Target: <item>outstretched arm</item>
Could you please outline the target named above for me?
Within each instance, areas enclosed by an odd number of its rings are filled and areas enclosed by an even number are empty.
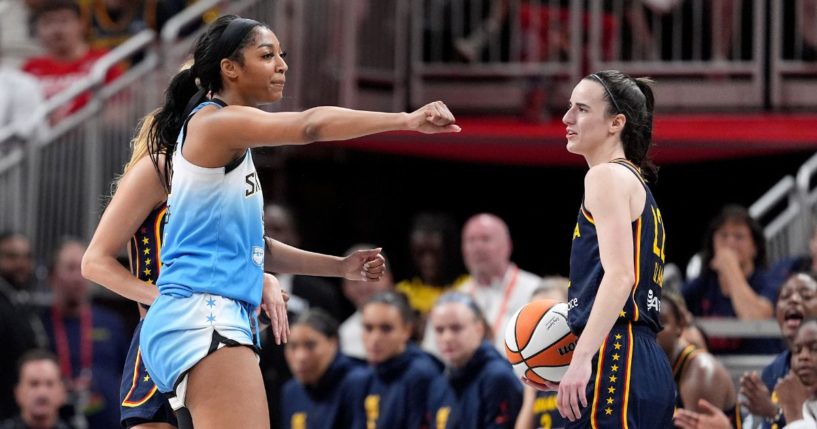
[[[156,285],[148,285],[136,278],[116,260],[117,256],[152,210],[166,199],[166,194],[149,157],[145,156],[120,180],[118,187],[110,203],[104,212],[83,258],[81,269],[85,278],[101,285],[126,298],[148,305],[159,295]]]
[[[587,407],[586,386],[592,373],[591,364],[592,359],[609,333],[619,315],[634,284],[633,240],[629,205],[630,195],[626,180],[613,164],[602,164],[589,169],[585,179],[585,205],[593,214],[598,237],[600,257],[604,272],[587,324],[579,339],[570,364],[559,385],[558,405],[560,413],[572,421],[579,419],[581,407]]]
[[[430,103],[411,113],[391,113],[364,111],[328,106],[315,107],[302,112],[285,112],[269,113],[253,107],[243,106],[228,106],[222,109],[208,108],[191,118],[189,126],[192,133],[202,128],[207,129],[207,136],[201,137],[213,142],[220,142],[234,150],[260,146],[271,146],[351,139],[373,134],[391,131],[411,131],[430,133],[458,132],[460,128],[455,123],[455,118],[443,102],[438,101]]]

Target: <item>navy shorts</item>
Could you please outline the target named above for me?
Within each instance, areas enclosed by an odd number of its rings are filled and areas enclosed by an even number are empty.
[[[139,345],[142,322],[141,320],[135,330],[127,356],[120,387],[120,399],[121,421],[123,427],[128,428],[140,424],[153,422],[170,424],[174,426],[178,426],[175,415],[164,395],[159,392],[155,384],[148,374],[143,362]]]
[[[592,374],[586,390],[588,406],[582,410],[582,417],[575,422],[566,422],[566,429],[588,428],[599,429],[627,428],[632,429],[654,429],[673,428],[672,418],[674,409],[676,389],[667,357],[655,341],[655,333],[645,326],[628,322],[614,325],[599,351],[592,361]]]

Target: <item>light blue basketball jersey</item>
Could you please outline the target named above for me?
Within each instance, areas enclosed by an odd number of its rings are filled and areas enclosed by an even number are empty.
[[[193,293],[218,295],[244,302],[256,308],[261,301],[264,254],[263,225],[263,198],[260,184],[249,149],[238,164],[231,163],[229,167],[206,168],[195,165],[185,159],[183,151],[186,123],[177,139],[177,148],[173,155],[172,192],[168,199],[168,212],[161,258],[163,266],[157,284],[161,294],[186,297]],[[200,104],[192,111],[191,115],[208,105],[220,106],[211,100]]]

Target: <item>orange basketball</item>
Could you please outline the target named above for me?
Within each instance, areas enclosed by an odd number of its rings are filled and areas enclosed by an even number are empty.
[[[559,382],[569,365],[578,339],[570,330],[567,319],[568,307],[566,303],[559,303],[553,300],[537,300],[527,304],[514,314],[507,324],[505,331],[505,352],[517,376],[523,376],[534,382],[542,384],[546,381]]]

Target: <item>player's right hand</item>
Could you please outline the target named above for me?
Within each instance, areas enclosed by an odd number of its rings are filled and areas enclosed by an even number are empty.
[[[277,279],[273,275],[265,273],[263,279],[263,285],[261,311],[265,311],[270,320],[270,327],[277,345],[283,344],[288,341],[289,332],[288,318],[286,304],[288,300],[288,296],[281,287]]]
[[[455,132],[460,132],[461,128],[456,124],[456,120],[454,116],[445,104],[441,101],[435,101],[424,106],[409,114],[408,129],[428,134]]]

